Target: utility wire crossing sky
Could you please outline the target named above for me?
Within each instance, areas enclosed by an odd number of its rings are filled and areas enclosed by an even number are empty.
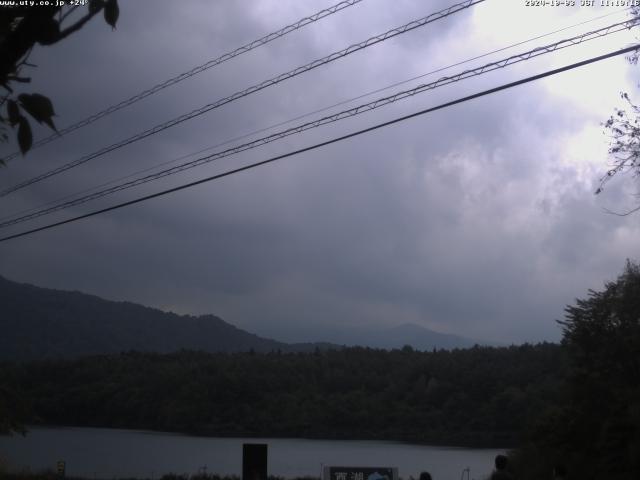
[[[0,191],[0,198],[38,182],[71,169],[113,151],[163,131],[237,100],[273,86],[324,65],[342,58],[364,49],[445,18],[477,4],[484,2],[486,0],[465,0],[465,1],[411,22],[372,37],[309,63],[233,94],[146,130],[73,161],[4,190]]]
[[[114,105],[108,107],[86,118],[59,130],[55,133],[36,142],[32,145],[32,149],[45,145],[60,138],[67,133],[77,130],[133,104],[164,89],[221,64],[238,56],[249,52],[254,49],[267,44],[297,30],[327,17],[364,0],[345,0],[309,16],[303,18],[278,30],[233,50],[207,62],[157,84]],[[4,158],[5,162],[21,156],[20,152],[16,151]]]
[[[180,313],[214,314],[248,331],[284,341],[327,341],[349,343],[344,329],[362,332],[410,323],[479,340],[510,342],[557,340],[564,306],[617,276],[627,258],[640,259],[640,225],[631,217],[622,220],[602,210],[623,211],[636,204],[637,182],[617,179],[599,196],[593,194],[606,165],[608,141],[601,126],[617,107],[624,107],[621,90],[638,99],[637,67],[626,62],[622,50],[637,46],[637,27],[629,9],[606,7],[570,8],[531,8],[512,0],[474,2],[398,0],[369,0],[356,2],[275,0],[169,2],[168,0],[123,2],[116,32],[101,22],[91,22],[59,46],[32,50],[32,82],[17,93],[39,92],[51,98],[66,134],[52,140],[49,130],[33,125],[41,146],[2,170],[0,276],[46,287],[83,291],[111,299],[130,301]],[[460,11],[366,48],[301,75],[294,73],[367,38],[453,8]],[[536,41],[519,55],[497,53],[525,41]],[[469,62],[465,69],[422,81],[423,76]],[[228,99],[226,106],[186,122],[188,116]],[[104,158],[78,169],[69,164],[96,154]],[[254,168],[296,155],[301,161],[278,162],[275,168]],[[214,188],[189,188],[225,176]],[[255,92],[250,91],[291,74],[289,78]],[[420,121],[404,121],[421,114]]]
[[[285,138],[288,136],[370,111],[433,89],[524,61],[565,48],[578,45],[582,42],[606,36],[632,27],[640,23],[639,19],[624,21],[597,30],[585,33],[493,62],[479,67],[464,71],[455,75],[443,77],[436,81],[407,90],[310,122],[216,153],[125,183],[108,188],[77,199],[9,220],[0,222],[0,228],[4,228],[75,206],[130,188],[138,186],[195,167]]]
[[[7,220],[25,220],[75,205],[77,201],[102,196],[102,192],[110,192],[111,188],[61,204],[64,201],[96,190],[151,171],[206,152],[294,122],[332,109],[390,89],[476,60],[537,40],[580,26],[615,15],[628,12],[632,7],[630,7],[599,16],[533,37],[457,62],[405,80],[388,85],[304,114],[289,119],[227,140],[194,152],[161,162],[155,165],[109,181],[64,196],[43,204],[0,217],[0,227],[4,225]],[[588,36],[601,32],[604,34],[615,33],[610,30],[618,25],[635,26],[636,18],[591,32],[572,37],[583,42]],[[551,46],[535,48],[534,51],[541,49],[547,49]],[[37,211],[37,215],[32,216],[26,214]],[[551,45],[555,45],[572,40],[565,40]],[[122,186],[132,183],[138,183],[140,179],[133,182],[128,182]],[[183,165],[193,165],[193,161]],[[52,205],[56,205],[50,209],[46,208]],[[488,65],[496,65],[496,61]],[[16,224],[12,222],[5,225]],[[478,70],[474,69],[465,72]],[[443,80],[439,79],[438,83]]]
[[[0,238],[0,243],[84,219],[162,196],[225,177],[283,159],[338,142],[422,115],[507,89],[590,64],[617,56],[638,51],[640,46],[636,45],[560,68],[538,74],[518,81],[503,85],[449,102],[389,121],[355,132],[282,155],[277,156],[223,173],[140,198],[59,222],[5,237]]]

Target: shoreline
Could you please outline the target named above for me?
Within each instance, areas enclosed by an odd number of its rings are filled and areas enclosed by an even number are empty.
[[[504,449],[470,449],[454,446],[424,446],[395,441],[373,440],[369,441],[260,438],[216,438],[186,437],[172,432],[165,434],[159,432],[88,428],[67,426],[63,428],[41,427],[33,426],[30,434],[26,438],[0,439],[0,449],[3,453],[5,471],[14,474],[14,480],[48,480],[46,469],[55,471],[57,461],[65,460],[67,479],[149,479],[158,480],[166,473],[180,474],[180,479],[197,478],[196,472],[217,473],[206,480],[237,479],[242,471],[242,452],[244,443],[267,443],[269,455],[268,472],[278,479],[319,478],[321,466],[338,465],[392,467],[398,468],[400,477],[406,480],[417,479],[421,471],[429,471],[436,478],[458,478],[463,469],[470,467],[475,475],[489,473],[495,455],[505,453]]]
[[[513,446],[506,446],[502,443],[478,442],[452,442],[433,440],[405,439],[370,436],[361,436],[363,437],[345,435],[339,436],[325,436],[321,435],[315,436],[297,436],[273,433],[255,433],[247,432],[243,433],[231,432],[230,433],[198,430],[194,431],[166,430],[156,430],[147,428],[127,427],[118,426],[80,425],[33,424],[25,426],[28,434],[31,429],[51,430],[62,429],[87,429],[115,431],[153,435],[161,435],[213,439],[237,439],[258,440],[265,439],[316,441],[367,442],[375,442],[421,446],[448,449],[456,449],[493,450],[498,449],[508,451],[517,448],[515,441]],[[21,437],[22,435],[18,433],[11,435],[0,435],[6,437]]]

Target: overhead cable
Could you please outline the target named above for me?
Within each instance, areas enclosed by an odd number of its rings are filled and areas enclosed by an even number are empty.
[[[48,206],[53,205],[90,192],[154,170],[203,153],[253,136],[293,122],[355,101],[434,74],[500,52],[564,31],[614,15],[617,15],[631,9],[631,7],[623,9],[599,16],[524,40],[436,69],[359,95],[288,119],[217,143],[193,152],[176,157],[93,186],[55,199],[36,206],[26,208],[13,213],[0,217],[0,222],[20,216],[27,213],[36,211]]]
[[[524,40],[436,69],[359,95],[316,110],[311,111],[277,123],[248,132],[193,152],[176,157],[93,186],[55,199],[39,205],[31,207],[0,217],[0,222],[20,216],[24,214],[38,210],[90,192],[157,169],[203,153],[253,136],[293,122],[355,101],[434,74],[461,65],[543,38],[589,23],[608,17],[622,13],[633,8],[630,7],[599,16]]]
[[[449,76],[443,77],[433,82],[416,86],[411,89],[406,90],[309,122],[218,152],[120,184],[47,208],[0,223],[0,228],[4,228],[62,210],[83,204],[93,200],[191,169],[216,160],[227,157],[324,125],[332,123],[367,112],[439,87],[477,76],[565,48],[577,45],[590,40],[603,37],[632,27],[640,23],[640,19],[634,19],[606,26],[600,29],[585,33],[525,52],[515,55]]]
[[[413,113],[338,137],[287,153],[273,157],[205,178],[145,196],[64,220],[0,238],[0,242],[3,242],[60,226],[146,201],[212,181],[274,162],[361,135],[435,111],[443,109],[504,90],[577,68],[613,57],[640,50],[640,44],[629,47],[551,70],[516,81],[505,84]]]
[[[322,10],[312,15],[303,18],[293,23],[233,50],[207,62],[155,85],[114,105],[108,107],[86,118],[59,130],[55,133],[32,144],[31,150],[49,143],[71,132],[86,126],[100,119],[135,103],[149,96],[218,65],[273,41],[288,34],[358,3],[364,0],[344,0],[328,8]],[[21,152],[15,152],[2,159],[6,161],[18,157]]]
[[[100,156],[153,135],[234,101],[272,86],[311,70],[381,42],[444,18],[483,2],[486,0],[466,0],[440,11],[380,34],[304,65],[238,92],[156,126],[68,163],[1,191],[0,198],[16,191],[85,163]]]

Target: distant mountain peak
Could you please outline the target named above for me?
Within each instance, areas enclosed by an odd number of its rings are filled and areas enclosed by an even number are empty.
[[[0,276],[0,301],[3,311],[0,321],[0,360],[25,360],[115,353],[132,350],[165,353],[185,349],[212,352],[233,352],[253,350],[257,352],[284,351],[312,351],[317,344],[289,344],[257,336],[228,323],[215,315],[209,314],[200,316],[180,315],[128,302],[109,301],[96,296],[82,293],[43,288],[11,281]]]
[[[418,332],[427,331],[437,333],[439,333],[427,327],[420,325],[416,323],[409,322],[405,323],[391,327],[387,330],[402,331],[420,331]]]

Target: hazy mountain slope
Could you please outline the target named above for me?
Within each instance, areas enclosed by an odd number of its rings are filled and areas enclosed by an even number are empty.
[[[440,333],[418,325],[409,323],[389,328],[374,327],[370,328],[351,326],[330,329],[323,335],[319,335],[319,337],[335,343],[351,346],[359,345],[374,348],[390,349],[399,348],[408,345],[418,350],[446,349],[471,347],[475,344],[487,344],[489,343],[455,335]]]
[[[71,357],[90,354],[113,353],[130,350],[168,352],[184,349],[203,350],[213,352],[290,350],[295,349],[307,350],[314,347],[310,345],[294,346],[257,336],[240,329],[210,314],[198,317],[177,315],[127,302],[114,302],[78,292],[69,292],[42,288],[10,281],[0,276],[0,359],[36,359],[48,357]]]
[[[404,324],[385,331],[380,339],[380,343],[388,345],[387,348],[399,348],[404,345],[410,345],[415,348],[422,350],[427,350],[435,348],[443,348],[447,349],[454,348],[463,348],[470,347],[477,343],[484,343],[456,335],[437,332],[415,324]]]
[[[469,347],[478,342],[458,336],[439,333],[415,324],[407,324],[387,329],[371,329],[347,327],[332,331],[326,337],[334,343],[301,343],[291,344],[261,337],[238,328],[213,315],[193,316],[174,314],[128,302],[117,302],[78,292],[61,291],[17,283],[0,277],[0,359],[22,360],[102,354],[134,350],[166,353],[183,349],[213,352],[233,352],[253,350],[257,352],[282,351],[311,351],[317,348],[339,348],[338,345],[355,345],[374,348],[391,349],[409,345],[418,350],[445,349]]]

